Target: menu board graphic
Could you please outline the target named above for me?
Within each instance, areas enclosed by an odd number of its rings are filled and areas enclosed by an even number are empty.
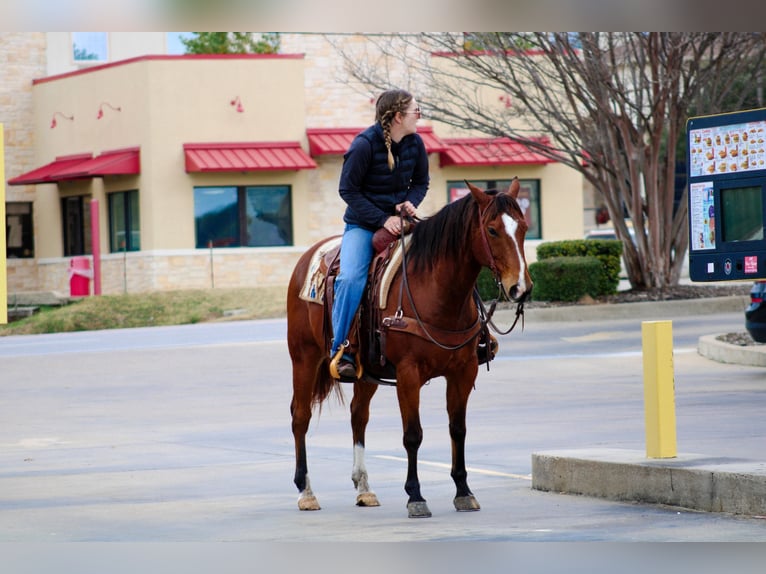
[[[745,123],[703,128],[691,130],[689,134],[689,162],[689,177],[735,173],[766,169],[766,121],[755,121]]]
[[[690,199],[689,210],[689,216],[691,236],[691,242],[690,247],[692,251],[696,251],[716,248],[715,227],[715,216],[714,183],[708,182],[692,183],[689,188]]]

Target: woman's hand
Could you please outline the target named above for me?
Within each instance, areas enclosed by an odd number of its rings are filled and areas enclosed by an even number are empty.
[[[403,203],[397,204],[395,208],[397,213],[403,212],[406,216],[416,217],[417,213],[415,206],[409,201],[404,201]]]
[[[388,217],[384,224],[384,228],[392,234],[398,237],[401,232],[401,217],[397,215]]]

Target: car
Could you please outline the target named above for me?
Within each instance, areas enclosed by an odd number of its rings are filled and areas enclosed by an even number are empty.
[[[617,239],[616,233],[614,229],[610,227],[611,228],[599,228],[591,230],[585,235],[585,239]],[[634,232],[632,227],[628,228],[631,237],[635,244],[635,237]]]
[[[585,239],[617,239],[615,231],[611,227],[606,229],[595,229],[590,231],[585,235]]]
[[[756,281],[753,285],[750,292],[750,302],[745,311],[745,325],[748,332],[755,342],[766,343],[766,281]]]

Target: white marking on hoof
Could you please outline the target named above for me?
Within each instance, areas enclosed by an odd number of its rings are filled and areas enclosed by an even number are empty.
[[[304,489],[300,494],[298,500],[298,509],[304,511],[320,510],[321,508],[316,498],[311,489],[309,480],[307,475],[306,480],[306,485]]]
[[[362,507],[374,507],[381,506],[374,492],[369,491],[362,493],[358,494],[356,501],[356,505]]]
[[[298,506],[299,510],[304,511],[309,511],[320,510],[321,508],[316,497],[312,495],[308,497],[301,496],[298,501]]]

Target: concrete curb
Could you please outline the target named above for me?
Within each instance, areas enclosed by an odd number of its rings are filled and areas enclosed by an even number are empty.
[[[642,452],[616,449],[601,449],[538,453],[532,455],[532,489],[569,494],[578,494],[620,501],[633,501],[676,506],[694,510],[756,516],[766,516],[766,463],[729,458],[690,454],[682,455],[672,459],[648,459]]]
[[[720,297],[664,301],[652,301],[629,303],[589,305],[585,304],[525,309],[525,319],[543,322],[566,321],[586,321],[620,319],[631,319],[652,320],[712,313],[735,312],[743,312],[743,329],[744,327],[744,311],[749,303],[749,296],[728,296]],[[498,324],[512,323],[516,311],[510,307],[495,311],[495,319]]]
[[[766,345],[755,345],[745,346],[735,345],[716,339],[722,334],[702,335],[698,342],[698,353],[702,356],[719,362],[749,366],[766,367]]]

